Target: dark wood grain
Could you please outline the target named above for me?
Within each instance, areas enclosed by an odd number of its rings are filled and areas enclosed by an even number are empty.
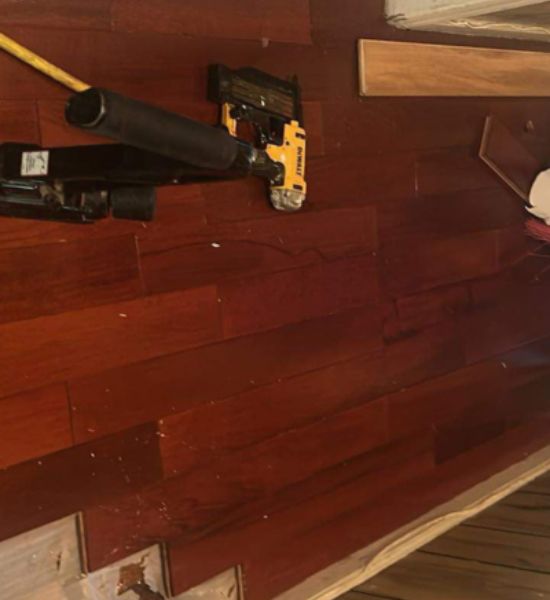
[[[5,468],[11,465],[22,462],[69,447],[73,441],[67,392],[65,385],[54,385],[13,396],[0,400],[0,409],[2,416],[0,424],[0,468]]]
[[[113,495],[137,490],[161,477],[157,430],[154,425],[145,425],[113,436],[64,450],[3,470],[0,474],[0,508],[4,517],[0,529],[0,538],[5,539],[9,537],[106,500]]]
[[[5,418],[0,426],[0,483],[1,535],[9,535],[84,508],[86,512],[86,540],[93,566],[105,565],[135,550],[167,541],[174,589],[178,593],[238,564],[243,565],[247,600],[269,600],[316,571],[387,534],[548,443],[550,332],[548,256],[524,236],[522,202],[509,193],[477,157],[485,117],[493,113],[538,161],[547,161],[550,114],[546,99],[358,99],[356,41],[359,37],[449,43],[444,34],[403,31],[384,22],[384,0],[310,0],[102,1],[76,7],[65,1],[0,0],[6,33],[83,80],[212,124],[218,120],[217,107],[206,99],[207,65],[252,66],[284,78],[296,73],[301,83],[308,143],[308,201],[302,212],[281,215],[270,207],[263,181],[252,179],[159,189],[157,217],[149,223],[108,220],[88,227],[0,218],[0,403]],[[62,115],[68,91],[7,55],[0,55],[0,138],[58,146],[99,141],[67,126]],[[543,43],[482,38],[478,45],[548,50]],[[453,43],[471,45],[471,38],[454,36]]]
[[[31,318],[47,314],[59,313],[89,306],[111,303],[139,297],[142,291],[135,240],[131,236],[107,238],[99,243],[93,240],[70,243],[59,243],[0,251],[0,272],[4,274],[0,295],[0,322],[5,322]]]
[[[379,287],[375,261],[371,256],[361,257],[338,261],[309,268],[300,269],[238,281],[228,282],[220,286],[220,295],[222,302],[224,334],[229,337],[281,326],[288,323],[340,312],[364,305],[376,305],[379,299]]]
[[[0,5],[0,24],[4,26],[14,26],[23,25],[27,27],[37,27],[51,29],[67,29],[110,30],[110,12],[111,0],[96,0],[92,3],[76,4],[69,0],[54,0],[48,3],[47,8],[40,10],[32,0],[1,0]]]
[[[146,359],[213,341],[220,337],[217,296],[215,288],[200,289],[136,300],[11,323],[0,326],[0,362],[11,365],[11,370],[3,372],[0,379],[0,396],[35,387],[44,384],[103,370],[107,367]]]
[[[121,543],[118,558],[146,546],[148,540],[205,534],[220,520],[226,520],[233,511],[239,511],[242,505],[260,500],[286,487],[305,479],[311,474],[341,463],[384,443],[387,439],[384,404],[374,401],[357,408],[334,415],[332,419],[297,428],[225,456],[201,468],[197,468],[184,475],[170,479],[137,495],[126,497],[112,503],[85,512],[89,561],[94,569],[104,565],[114,557],[107,551],[117,539]]]
[[[115,30],[126,31],[148,31],[150,22],[155,21],[155,31],[174,34],[238,39],[269,40],[299,43],[308,43],[310,39],[309,4],[303,0],[296,2],[267,0],[239,2],[232,0],[214,0],[207,5],[193,0],[184,4],[170,0],[163,0],[154,6],[147,2],[122,0],[115,0],[113,4],[113,22]]]
[[[75,409],[73,417],[76,440],[89,439],[139,423],[176,413],[201,403],[221,399],[263,385],[349,359],[382,348],[380,317],[376,309],[368,308],[326,318],[316,319],[269,332],[240,338],[186,352],[172,355],[78,379],[74,378],[70,383],[71,400]]]

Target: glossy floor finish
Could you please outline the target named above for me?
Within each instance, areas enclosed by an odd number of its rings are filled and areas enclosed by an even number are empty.
[[[174,592],[180,592],[236,565],[242,565],[246,599],[267,600],[549,442],[550,328],[550,262],[541,249],[524,240],[522,205],[475,157],[487,113],[496,114],[537,156],[546,156],[550,129],[550,102],[544,99],[359,99],[356,73],[357,37],[447,40],[443,37],[393,31],[384,25],[382,0],[97,0],[85,3],[74,0],[0,1],[0,29],[84,80],[205,120],[215,121],[217,111],[205,101],[206,67],[210,62],[256,66],[280,75],[296,72],[302,81],[309,146],[309,206],[300,214],[278,215],[268,207],[261,184],[254,180],[163,190],[155,223],[105,222],[88,228],[0,219],[0,539],[4,539],[82,510],[89,569],[97,569],[165,541]],[[94,141],[65,127],[61,113],[67,92],[9,57],[0,56],[0,138],[60,145]]]

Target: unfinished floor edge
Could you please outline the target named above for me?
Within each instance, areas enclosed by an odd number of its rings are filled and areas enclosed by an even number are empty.
[[[371,578],[444,533],[490,507],[527,484],[550,471],[550,444],[546,447],[528,456],[525,460],[510,467],[436,508],[382,539],[317,573],[300,584],[278,596],[275,600],[332,600],[349,591],[359,584]]]

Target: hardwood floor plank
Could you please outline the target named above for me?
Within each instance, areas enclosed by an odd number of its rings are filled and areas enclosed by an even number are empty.
[[[109,558],[108,548],[119,547],[122,553],[138,551],[147,539],[173,539],[184,535],[195,536],[203,535],[229,518],[234,511],[240,511],[242,506],[268,498],[281,489],[306,479],[316,472],[334,466],[383,444],[387,439],[384,404],[374,401],[357,408],[334,415],[331,420],[323,420],[286,432],[257,444],[223,456],[211,463],[174,478],[169,479],[136,495],[127,496],[111,504],[104,504],[85,513],[87,533],[88,556],[93,569],[103,565]],[[335,446],[331,443],[340,440]]]
[[[189,410],[163,418],[159,423],[161,449],[166,476],[171,476],[233,450],[247,446],[294,428],[303,426],[320,418],[329,418],[334,413],[363,403],[375,397],[380,384],[380,370],[383,363],[383,356],[378,352],[253,389],[218,402],[207,402]]]
[[[550,537],[550,498],[546,495],[524,493],[520,491],[513,494],[498,504],[470,520],[468,523],[476,526],[539,536]]]
[[[460,284],[430,290],[412,295],[397,298],[396,304],[400,326],[405,331],[417,331],[446,320],[454,315],[461,314],[469,308],[470,300],[467,286]]]
[[[479,404],[489,401],[499,401],[507,388],[503,379],[503,369],[497,361],[476,364],[424,382],[387,396],[389,429],[393,436],[407,435],[416,430],[427,427],[445,431],[445,425],[457,421],[463,425],[469,422],[469,417]]]
[[[33,318],[43,315],[60,313],[71,310],[137,298],[142,295],[136,246],[133,236],[106,238],[99,245],[95,240],[70,243],[59,243],[0,251],[0,272],[5,274],[0,292],[0,323]]]
[[[100,371],[109,368],[180,351],[219,339],[218,302],[215,288],[210,287],[141,299],[6,324],[0,326],[0,362],[11,365],[10,371],[3,373],[0,379],[0,397],[39,386]]]
[[[404,246],[413,247],[418,244],[479,232],[516,226],[523,228],[526,214],[524,204],[511,193],[502,189],[487,188],[478,190],[469,190],[428,196],[396,202],[384,202],[378,209],[379,230],[381,245],[392,254],[402,252]]]
[[[289,323],[336,313],[366,305],[376,306],[379,300],[379,291],[377,266],[372,256],[360,256],[360,257],[336,261],[307,268],[281,272],[276,274],[223,283],[219,289],[222,305],[224,333],[226,337],[230,337],[282,326]]]
[[[161,33],[208,37],[261,40],[263,38],[270,40],[297,43],[310,43],[309,20],[309,5],[303,0],[291,2],[287,0],[276,3],[272,0],[250,1],[243,2],[215,0],[207,6],[193,0],[183,5],[173,0],[163,0],[153,7],[148,3],[143,1],[113,0],[113,24],[115,31],[151,31],[150,23],[154,23],[154,31]]]
[[[361,39],[359,43],[359,72],[360,94],[364,96],[421,96],[425,97],[444,96],[460,96],[481,97],[494,96],[525,97],[543,96],[550,87],[550,82],[547,78],[547,58],[544,53],[459,46],[386,41]],[[492,76],[489,80],[478,73],[491,72]],[[523,77],[524,69],[528,69],[529,77]]]
[[[497,270],[496,239],[495,233],[490,231],[457,237],[451,237],[429,243],[425,242],[414,246],[412,250],[407,244],[388,250],[384,247],[381,254],[385,258],[384,283],[389,292],[397,296],[417,292],[494,274]]]
[[[19,26],[43,28],[50,30],[60,29],[109,30],[111,21],[110,16],[111,0],[95,0],[91,4],[81,3],[76,5],[70,0],[49,0],[47,10],[37,10],[36,4],[31,0],[0,0],[0,25],[7,26]]]
[[[416,553],[357,588],[365,592],[399,597],[405,600],[439,600],[443,597],[450,600],[458,600],[467,597],[472,600],[514,600],[520,597],[526,599],[544,598],[550,591],[550,576],[542,574],[510,569],[503,567],[420,553]]]
[[[0,424],[0,469],[67,448],[73,444],[67,392],[65,385],[54,385],[9,397],[0,400],[0,409],[2,416]]]
[[[125,367],[116,368],[88,377],[72,378],[69,386],[74,413],[73,418],[76,440],[81,441],[144,422],[180,412],[206,402],[219,400],[257,387],[369,353],[382,348],[380,317],[377,310],[369,308],[288,326],[270,332],[230,340],[184,353],[179,353]]]
[[[148,291],[156,293],[260,274],[286,270],[307,265],[318,264],[325,258],[335,258],[375,251],[377,246],[376,213],[372,208],[303,213],[295,215],[276,215],[270,212],[270,218],[245,220],[238,222],[206,222],[202,213],[190,218],[184,206],[159,206],[159,221],[138,235],[144,277]],[[268,202],[262,197],[262,203]]]
[[[422,552],[447,556],[514,568],[542,572],[550,574],[550,566],[547,558],[550,553],[550,539],[522,534],[469,526],[459,526],[446,533],[422,548]]]
[[[119,494],[138,490],[161,477],[160,457],[155,425],[144,425],[113,436],[70,448],[27,462],[13,466],[0,472],[0,507],[3,517],[0,527],[0,539],[4,539],[93,505],[105,502]]]
[[[415,162],[416,172],[417,193],[418,197],[446,194],[453,194],[454,192],[473,191],[484,189],[501,189],[501,185],[486,168],[477,155],[476,151],[470,146],[425,152],[419,154]]]
[[[0,100],[0,131],[2,131],[2,141],[10,141],[35,144],[39,143],[39,135],[37,111],[35,102],[29,101],[23,101],[19,102],[7,100]]]
[[[416,437],[376,449],[319,473],[274,495],[269,502],[265,500],[248,507],[221,523],[219,529],[195,542],[187,534],[171,542],[169,546],[173,582],[175,589],[184,589],[195,582],[208,577],[236,557],[241,561],[259,553],[279,547],[279,543],[283,542],[283,546],[301,531],[314,528],[353,507],[363,506],[383,491],[407,478],[431,468],[431,447],[429,437]],[[294,558],[289,556],[293,562],[298,562]]]

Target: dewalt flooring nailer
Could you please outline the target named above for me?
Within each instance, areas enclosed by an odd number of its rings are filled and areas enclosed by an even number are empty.
[[[0,145],[0,214],[7,216],[86,223],[112,215],[117,218],[147,221],[154,217],[156,186],[231,179],[251,175],[263,178],[268,184],[271,203],[278,210],[293,211],[302,207],[306,197],[305,167],[306,135],[303,127],[300,91],[297,80],[285,81],[252,68],[232,70],[222,65],[212,65],[209,69],[208,98],[220,105],[221,123],[217,128],[126,97],[105,89],[89,87],[1,34],[1,47],[77,92],[66,102],[65,119],[73,126],[116,140],[118,144],[49,148],[12,142]],[[254,142],[238,138],[238,122],[253,124]]]

